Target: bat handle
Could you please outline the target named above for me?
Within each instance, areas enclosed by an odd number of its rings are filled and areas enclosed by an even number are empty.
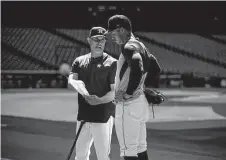
[[[81,121],[79,128],[74,141],[70,151],[68,155],[67,160],[70,160],[71,156],[76,144],[78,138],[80,133],[83,126],[86,122],[87,121]]]
[[[153,119],[155,119],[154,109],[154,105],[152,103],[152,107]]]

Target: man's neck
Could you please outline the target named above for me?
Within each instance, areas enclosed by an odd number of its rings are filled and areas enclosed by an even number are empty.
[[[133,34],[131,33],[128,34],[124,36],[124,40],[122,46],[124,46],[131,38],[135,38]]]
[[[103,55],[103,51],[102,53],[98,53],[94,52],[91,51],[91,57],[94,58],[102,57]]]

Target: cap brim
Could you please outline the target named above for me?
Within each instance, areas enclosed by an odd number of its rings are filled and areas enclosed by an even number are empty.
[[[112,31],[109,30],[105,32],[104,35],[106,35],[106,36],[110,34],[111,34]]]
[[[94,35],[96,36],[92,36],[89,38],[101,37],[105,37],[105,35]]]

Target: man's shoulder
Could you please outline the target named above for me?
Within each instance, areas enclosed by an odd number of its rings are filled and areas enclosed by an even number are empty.
[[[117,61],[117,59],[116,59],[110,55],[104,52],[104,54],[103,52],[105,59],[106,57],[106,60],[112,63]]]
[[[82,61],[88,59],[86,58],[90,58],[90,53],[84,55],[82,55],[75,58],[75,61],[81,62]]]
[[[128,52],[132,52],[136,50],[137,51],[138,51],[142,48],[142,44],[144,44],[137,39],[132,39],[130,40],[124,45],[123,50]]]

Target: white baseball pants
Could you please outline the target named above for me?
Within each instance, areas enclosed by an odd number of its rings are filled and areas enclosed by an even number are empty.
[[[121,102],[117,104],[116,105],[115,126],[118,139],[120,146],[120,155],[121,157],[126,156],[137,156],[137,154],[143,152],[147,150],[146,131],[146,123],[148,119],[149,115],[149,108],[148,110],[149,105],[146,98],[144,94],[143,94],[137,99],[133,100],[129,102]]]
[[[113,117],[111,116],[108,121],[107,123],[94,123],[86,122],[83,126],[82,128],[76,144],[76,153],[75,160],[89,160],[90,150],[92,143],[94,142],[96,153],[98,160],[109,160],[110,148],[111,143],[111,139],[113,124]],[[80,124],[80,121],[78,121],[77,124],[77,132]]]

